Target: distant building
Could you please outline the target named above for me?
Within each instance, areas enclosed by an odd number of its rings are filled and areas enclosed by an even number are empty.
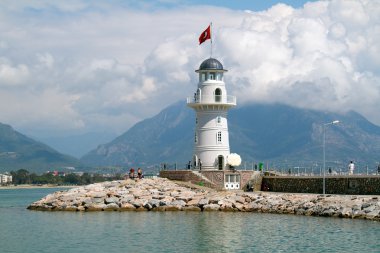
[[[66,176],[66,173],[62,171],[53,171],[52,175],[53,173],[53,176],[62,176],[62,177]]]
[[[0,174],[0,185],[7,184],[13,183],[12,182],[12,176],[10,175],[4,174]]]

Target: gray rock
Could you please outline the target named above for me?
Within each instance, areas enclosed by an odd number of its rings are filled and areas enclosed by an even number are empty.
[[[140,199],[135,199],[130,202],[130,203],[137,208],[142,207],[147,203],[147,201]]]
[[[119,205],[115,203],[109,203],[111,204],[107,204],[103,209],[105,211],[117,211],[119,209]]]
[[[221,207],[217,204],[208,204],[203,206],[203,211],[218,211],[220,208]]]
[[[176,198],[176,199],[186,201],[186,202],[190,200],[194,197],[195,193],[196,192],[187,191],[183,191],[185,192],[181,192]]]
[[[352,208],[343,207],[345,208],[341,208],[338,212],[338,215],[341,217],[348,218],[352,217]]]
[[[102,198],[94,198],[92,199],[91,199],[93,203],[99,204],[104,203],[104,199]]]
[[[153,208],[160,206],[160,201],[156,199],[152,199],[148,201],[148,204],[151,205],[152,209]]]
[[[119,209],[121,211],[132,211],[136,210],[136,207],[129,203],[122,203]]]
[[[105,199],[105,204],[118,203],[119,201],[120,200],[116,197],[110,197]]]
[[[208,204],[209,203],[209,199],[205,198],[204,198],[200,200],[199,199],[198,205],[201,207]]]
[[[239,203],[244,204],[246,202],[246,198],[241,196],[236,196],[231,199],[234,199],[234,201]]]
[[[380,218],[380,210],[374,210],[368,213],[366,213],[365,218],[368,219],[372,220],[376,218]]]
[[[376,206],[374,205],[369,205],[365,208],[363,208],[363,210],[365,213],[369,213],[375,211],[376,210]],[[364,206],[363,204],[362,207]]]
[[[85,208],[86,211],[101,211],[107,206],[104,204],[89,204],[91,205],[86,205]]]
[[[134,200],[135,199],[133,195],[129,194],[127,194],[122,196],[121,195],[120,202],[121,203],[128,203]]]
[[[176,200],[172,202],[171,205],[183,207],[186,206],[186,202],[182,200]]]
[[[214,196],[216,195],[212,196],[209,198],[209,203],[212,204],[216,204],[223,199],[225,199],[221,196]]]
[[[98,198],[106,198],[107,196],[108,195],[104,192],[92,192],[88,194],[89,197]]]

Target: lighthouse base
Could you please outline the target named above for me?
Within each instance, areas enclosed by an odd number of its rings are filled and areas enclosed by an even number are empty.
[[[251,185],[250,183],[252,179],[257,177],[258,171],[226,170],[209,170],[205,171],[185,170],[161,170],[160,173],[160,177],[169,178],[167,179],[174,180],[183,181],[220,190],[260,190],[261,186],[261,180],[257,182],[260,185]]]

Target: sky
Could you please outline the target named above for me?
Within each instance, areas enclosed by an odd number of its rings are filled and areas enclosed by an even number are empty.
[[[173,0],[151,1],[133,0],[129,1],[73,0],[60,1],[46,0],[1,0],[0,5],[0,122],[12,126],[17,130],[32,137],[66,136],[94,132],[108,132],[121,135],[137,122],[156,114],[167,106],[191,96],[195,92],[198,78],[195,71],[202,61],[210,57],[210,41],[198,46],[198,36],[212,22],[213,56],[221,61],[228,72],[224,75],[228,94],[237,96],[238,106],[253,103],[282,103],[298,107],[336,112],[357,111],[376,124],[380,126],[380,0],[280,1],[205,1]]]

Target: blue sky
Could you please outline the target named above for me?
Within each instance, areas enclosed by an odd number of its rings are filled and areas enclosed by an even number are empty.
[[[227,92],[238,97],[238,106],[250,103],[282,103],[303,108],[342,112],[354,110],[362,114],[376,124],[380,125],[380,59],[380,1],[353,0],[303,1],[208,1],[164,0],[160,1],[80,0],[55,1],[51,0],[2,0],[0,6],[0,122],[12,125],[16,129],[33,137],[64,136],[96,132],[123,133],[137,122],[154,115],[167,106],[192,95],[197,86],[197,77],[194,71],[205,58],[209,57],[209,42],[198,46],[198,35],[213,21],[214,56],[220,60],[229,71],[226,75]]]

